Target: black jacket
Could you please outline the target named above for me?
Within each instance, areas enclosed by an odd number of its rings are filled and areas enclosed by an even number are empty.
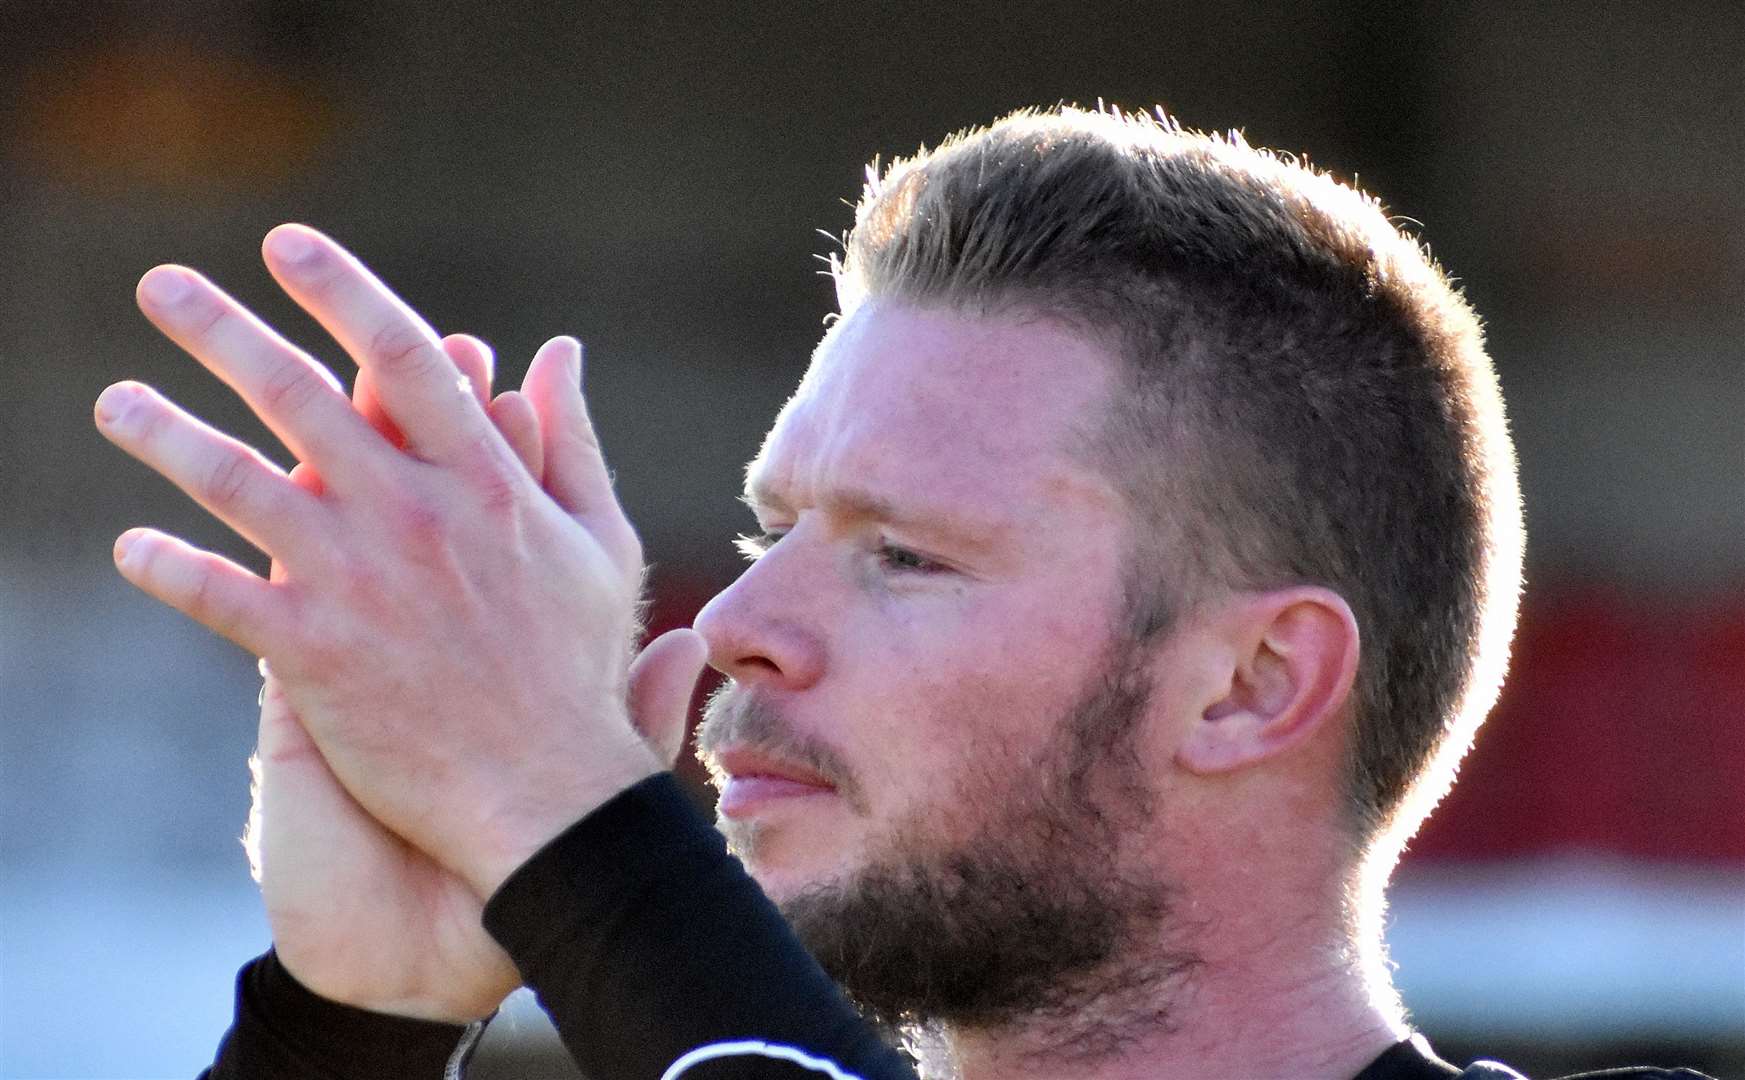
[[[625,791],[556,839],[507,880],[485,909],[484,926],[512,957],[585,1075],[597,1080],[916,1080],[912,1066],[865,1022],[798,942],[780,915],[668,773]],[[458,1080],[483,1025],[458,1026],[388,1016],[329,1002],[301,986],[270,952],[245,967],[238,978],[236,1019],[206,1080]],[[1520,1074],[1484,1062],[1463,1071],[1437,1059],[1420,1037],[1392,1047],[1353,1080],[1516,1080]],[[1603,1074],[1610,1080],[1700,1077],[1700,1073],[1645,1070]]]

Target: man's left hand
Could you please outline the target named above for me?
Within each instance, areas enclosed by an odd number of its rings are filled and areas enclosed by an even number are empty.
[[[463,879],[482,899],[546,840],[613,795],[664,766],[630,724],[624,699],[642,570],[639,542],[616,500],[579,391],[580,348],[572,339],[554,339],[538,354],[523,386],[547,438],[544,493],[518,462],[427,325],[332,240],[301,226],[283,226],[267,237],[267,263],[288,293],[332,333],[373,382],[386,414],[405,436],[404,453],[355,412],[329,373],[192,270],[159,266],[140,283],[141,307],[164,332],[235,389],[296,456],[320,472],[322,491],[305,490],[251,449],[213,430],[140,384],[118,383],[100,398],[97,412],[104,432],[284,565],[283,581],[267,581],[224,559],[152,530],[132,530],[117,541],[117,565],[131,582],[266,659],[333,773],[370,814]]]

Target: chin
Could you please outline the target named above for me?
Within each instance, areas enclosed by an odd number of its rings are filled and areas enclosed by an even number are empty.
[[[747,863],[747,869],[769,899],[780,908],[797,896],[804,894],[813,882],[812,878],[790,871],[772,870]]]
[[[842,880],[853,868],[835,847],[816,847],[811,844],[789,846],[778,842],[778,838],[756,832],[742,841],[739,836],[744,830],[736,827],[729,835],[729,846],[768,897],[780,905],[795,897],[829,883]]]
[[[717,813],[716,828],[724,835],[730,852],[737,857],[762,890],[779,905],[808,891],[847,880],[858,869],[868,837],[865,823],[842,815],[833,800],[804,800],[812,804],[804,807],[786,805],[744,816],[730,817]]]

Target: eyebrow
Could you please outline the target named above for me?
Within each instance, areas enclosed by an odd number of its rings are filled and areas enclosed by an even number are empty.
[[[978,548],[984,548],[1006,528],[991,521],[964,519],[960,513],[929,506],[903,507],[871,491],[857,488],[842,488],[827,491],[817,504],[823,509],[838,516],[875,520]],[[793,508],[780,494],[763,482],[749,481],[740,499],[754,511],[769,510],[790,514]]]

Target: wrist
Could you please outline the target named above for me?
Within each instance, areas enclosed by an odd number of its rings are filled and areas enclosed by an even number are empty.
[[[324,1009],[331,1015],[341,1015],[341,1010],[424,1024],[462,1026],[491,1017],[499,1007],[503,994],[473,995],[470,999],[418,992],[398,992],[383,982],[379,971],[370,973],[371,978],[349,980],[323,972],[321,964],[312,965],[293,947],[288,949],[285,943],[276,943],[270,955],[275,959],[276,976],[286,995],[302,995],[306,1010]]]
[[[221,1049],[213,1076],[256,1076],[267,1063],[285,1061],[288,1053],[301,1063],[295,1074],[329,1077],[440,1076],[453,1061],[464,1060],[483,1025],[464,1026],[384,1013],[342,1003],[308,988],[289,970],[273,950],[245,966],[238,980],[236,1020]]]
[[[465,865],[453,868],[482,902],[487,901],[514,872],[568,828],[629,788],[667,769],[626,720],[621,735],[605,746],[595,744],[586,760],[566,762],[570,767],[537,792],[526,785],[518,786],[513,803],[498,813]]]

